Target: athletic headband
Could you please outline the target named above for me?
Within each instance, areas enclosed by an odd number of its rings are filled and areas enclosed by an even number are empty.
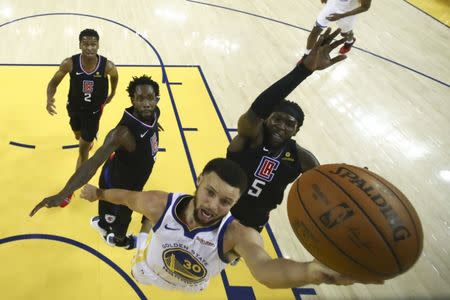
[[[286,113],[295,118],[299,124],[299,126],[302,125],[303,122],[302,117],[300,112],[291,105],[289,103],[283,102],[278,105],[277,105],[273,111],[274,112],[281,112]]]

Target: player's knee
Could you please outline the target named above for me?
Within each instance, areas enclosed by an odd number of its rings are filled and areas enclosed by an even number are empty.
[[[80,156],[84,157],[88,157],[89,153],[89,150],[92,142],[85,141],[84,139],[80,137],[79,142],[80,140],[79,147],[79,152]]]

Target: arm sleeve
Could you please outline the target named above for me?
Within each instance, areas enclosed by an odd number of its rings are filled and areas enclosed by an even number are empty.
[[[304,80],[313,72],[309,70],[302,64],[298,64],[292,71],[276,82],[260,94],[252,104],[250,109],[257,114],[260,118],[264,119],[268,117],[277,104],[278,104],[284,99]]]

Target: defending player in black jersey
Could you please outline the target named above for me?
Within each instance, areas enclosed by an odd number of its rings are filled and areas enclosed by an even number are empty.
[[[149,177],[155,162],[155,157],[158,151],[158,119],[161,113],[157,105],[159,98],[159,87],[157,83],[145,75],[140,77],[134,77],[127,89],[133,105],[125,110],[122,118],[116,127],[109,132],[102,146],[96,151],[94,155],[78,168],[61,191],[57,194],[44,199],[29,213],[32,217],[41,207],[56,207],[70,194],[88,182],[94,175],[99,167],[104,163],[98,184],[102,188],[118,188],[141,191]],[[121,205],[115,205],[104,201],[99,201],[99,216],[94,217],[91,221],[91,225],[99,231],[108,244],[125,247],[130,249],[135,247],[134,237],[126,235],[132,212],[128,207]],[[148,222],[143,222],[145,233],[150,230]]]
[[[54,96],[58,86],[68,72],[70,75],[70,85],[67,104],[67,108],[70,119],[70,125],[79,143],[79,155],[77,160],[76,169],[88,158],[90,148],[99,128],[99,122],[102,112],[104,104],[109,103],[114,97],[118,81],[118,75],[117,70],[114,64],[106,58],[97,54],[99,47],[99,35],[95,30],[89,29],[85,29],[79,35],[79,47],[82,54],[77,54],[63,60],[58,70],[49,83],[47,89],[47,104],[46,108],[50,115],[57,114],[56,109]],[[68,195],[67,199],[61,203],[62,208],[69,203],[72,195]],[[111,90],[108,97],[108,76],[109,74],[111,85]]]
[[[246,113],[241,116],[238,122],[238,134],[232,141],[227,150],[227,158],[236,162],[246,171],[250,186],[230,212],[243,224],[261,231],[269,219],[270,211],[281,203],[286,186],[293,181],[302,173],[318,165],[318,161],[312,153],[297,144],[292,138],[303,124],[304,114],[299,105],[285,99],[296,87],[314,71],[324,69],[344,59],[346,56],[340,56],[330,59],[329,52],[344,42],[343,40],[332,43],[333,39],[339,34],[338,30],[330,34],[330,28],[318,40],[310,54],[301,60],[292,71],[271,86],[258,96]]]

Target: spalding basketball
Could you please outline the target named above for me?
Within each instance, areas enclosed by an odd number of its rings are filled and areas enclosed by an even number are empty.
[[[402,192],[382,177],[366,169],[344,164],[331,164],[320,166],[306,172],[295,181],[290,190],[287,204],[289,220],[296,235],[305,248],[319,261],[338,272],[358,280],[382,280],[392,278],[409,270],[419,258],[423,245],[423,234],[421,224],[416,211]]]

